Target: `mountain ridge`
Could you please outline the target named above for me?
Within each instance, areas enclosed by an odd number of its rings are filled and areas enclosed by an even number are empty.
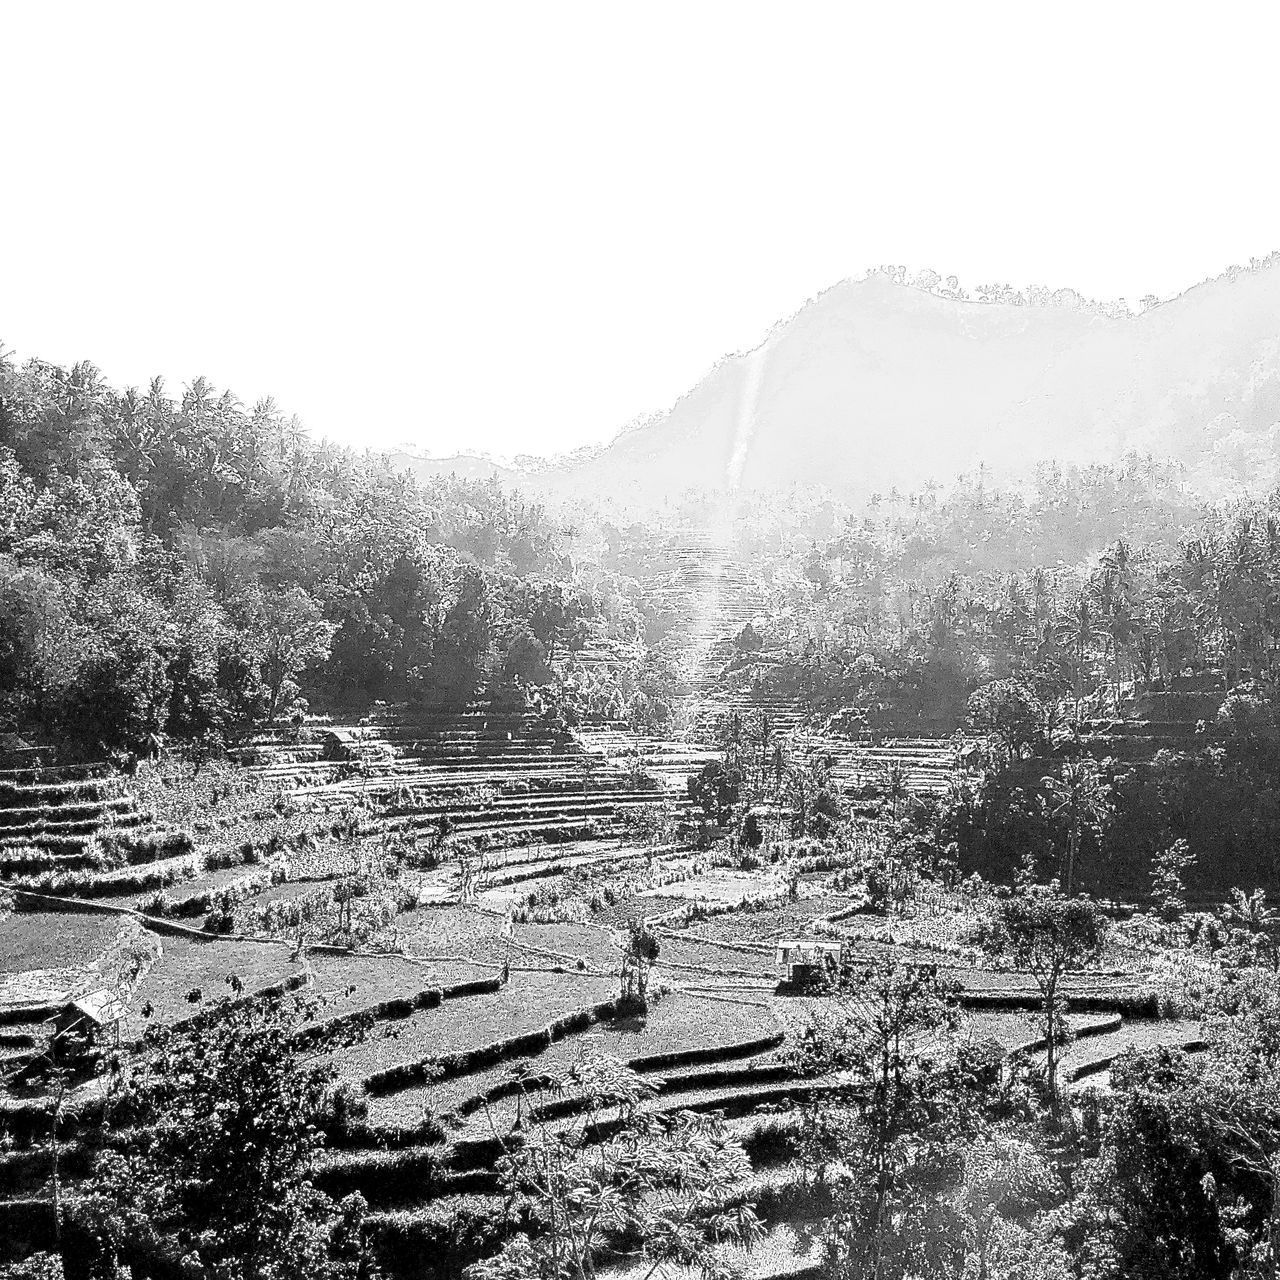
[[[684,490],[783,489],[799,483],[859,494],[947,481],[981,463],[998,475],[1017,476],[1040,461],[1109,462],[1135,450],[1180,460],[1212,490],[1221,471],[1270,475],[1275,438],[1267,433],[1280,419],[1280,260],[1274,255],[1245,270],[1230,271],[1136,313],[1085,300],[1071,290],[1031,291],[1034,301],[974,299],[907,283],[882,272],[837,282],[773,325],[757,345],[722,357],[667,410],[626,426],[604,447],[512,470],[519,484],[550,495],[606,497],[646,507]]]

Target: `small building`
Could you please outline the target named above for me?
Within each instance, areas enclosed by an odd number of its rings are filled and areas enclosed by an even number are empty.
[[[96,1045],[105,1032],[112,1031],[118,1043],[121,1022],[125,1013],[124,1005],[113,992],[107,989],[101,989],[65,1003],[53,1017],[52,1046],[57,1054],[82,1052]]]
[[[786,982],[801,985],[839,970],[843,954],[843,944],[839,942],[803,939],[782,941],[777,944],[775,952],[775,965],[784,972]]]
[[[353,761],[360,757],[361,738],[352,730],[343,728],[326,728],[320,734],[323,751],[323,759],[330,761]]]

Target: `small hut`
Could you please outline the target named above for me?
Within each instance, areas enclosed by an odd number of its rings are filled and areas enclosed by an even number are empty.
[[[124,1006],[114,992],[104,988],[65,1003],[53,1017],[52,1049],[60,1056],[85,1052],[100,1041],[104,1033],[112,1032],[118,1045],[121,1024],[125,1011]]]
[[[351,730],[343,728],[327,728],[321,732],[322,758],[328,761],[352,761],[360,758],[362,742],[359,736]]]
[[[784,974],[785,982],[801,985],[839,970],[843,954],[843,943],[837,942],[801,939],[781,941],[777,944],[775,952],[775,964]]]

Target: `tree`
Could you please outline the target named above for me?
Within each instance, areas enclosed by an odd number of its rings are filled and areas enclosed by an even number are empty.
[[[99,1158],[75,1218],[76,1248],[91,1251],[110,1264],[133,1254],[175,1260],[189,1255],[210,1273],[233,1280],[358,1280],[370,1273],[359,1242],[363,1202],[357,1195],[338,1205],[315,1188],[310,1179],[311,1161],[323,1140],[320,1125],[331,1073],[300,1061],[295,1039],[302,1010],[296,1001],[223,998],[186,1029],[156,1028],[147,1033],[148,1050],[120,1082],[111,1109],[128,1122],[117,1148]],[[229,979],[238,998],[240,983]]]
[[[1058,1059],[1057,1048],[1063,1037],[1065,1004],[1060,989],[1063,976],[1071,969],[1077,969],[1097,960],[1105,943],[1109,923],[1095,902],[1084,897],[1070,898],[1062,894],[1056,881],[1046,885],[1022,884],[1009,896],[999,900],[982,928],[981,943],[990,956],[1008,958],[1017,968],[1031,972],[1041,992],[1046,1048],[1046,1087],[1055,1116],[1059,1109],[1056,1074]]]
[[[897,822],[901,801],[909,795],[908,776],[906,769],[900,758],[893,758],[884,771],[884,790],[891,803],[892,818]]]
[[[1154,856],[1151,874],[1152,884],[1152,898],[1162,919],[1169,923],[1177,921],[1186,911],[1186,896],[1185,873],[1195,864],[1195,858],[1186,839],[1177,839],[1167,848],[1160,851]]]
[[[748,851],[753,852],[760,847],[764,840],[764,831],[756,812],[753,810],[747,813],[739,832],[739,840],[741,847]]]
[[[503,669],[506,676],[520,680],[528,684],[541,685],[549,683],[552,677],[548,654],[544,645],[527,627],[518,626],[511,631],[503,661]]]
[[[333,635],[333,626],[324,620],[319,604],[301,586],[293,586],[262,596],[257,612],[261,631],[262,677],[268,694],[267,715],[272,722],[280,716],[297,690],[296,677],[310,666],[327,658]]]
[[[950,1036],[960,1021],[954,990],[930,968],[877,964],[844,966],[826,992],[830,1001],[819,1007],[789,1053],[789,1064],[801,1076],[815,1083],[801,1103],[801,1161],[832,1194],[832,1207],[822,1230],[826,1271],[839,1280],[887,1279],[925,1274],[957,1274],[964,1255],[960,1220],[938,1193],[939,1180],[952,1171],[981,1126],[978,1081],[971,1075]]]
[[[1087,674],[1093,645],[1102,632],[1102,625],[1091,593],[1086,590],[1080,592],[1070,612],[1058,620],[1054,630],[1058,639],[1065,645],[1069,654],[1074,683],[1076,723],[1081,723],[1084,694],[1084,681]]]
[[[835,756],[825,753],[812,752],[796,758],[786,765],[782,777],[782,797],[793,811],[793,831],[798,836],[814,835],[820,839],[830,835],[843,815],[840,793],[834,779]]]
[[[763,647],[763,638],[751,622],[747,622],[737,634],[734,639],[734,645],[738,652],[744,655],[758,653]]]
[[[542,582],[528,588],[524,594],[524,605],[529,629],[545,648],[547,664],[554,664],[558,650],[562,643],[571,649],[581,647],[586,635],[585,625],[590,603],[580,595],[557,582]]]
[[[1024,751],[1040,741],[1044,711],[1034,692],[1019,680],[1001,679],[982,685],[970,695],[967,707],[968,724],[977,732],[990,735],[996,739],[1009,763],[1020,758]]]
[[[1137,634],[1135,616],[1138,609],[1137,588],[1128,545],[1122,540],[1118,540],[1103,553],[1092,583],[1099,612],[1103,634],[1112,659],[1117,714],[1120,710],[1121,690],[1121,655],[1127,652]]]
[[[1271,971],[1239,973],[1212,993],[1203,1025],[1207,1052],[1193,1056],[1170,1046],[1126,1053],[1112,1067],[1113,1100],[1102,1146],[1067,1237],[1077,1248],[1084,1275],[1192,1280],[1204,1277],[1274,1277],[1280,1269],[1280,996]]]
[[[709,760],[703,765],[702,769],[687,780],[686,787],[688,797],[703,813],[704,821],[717,828],[723,827],[729,823],[734,807],[739,801],[741,785],[741,771],[736,766],[727,764],[719,760]]]
[[[647,994],[650,975],[661,949],[660,939],[655,931],[643,920],[633,920],[628,923],[627,933],[621,937],[620,1002],[624,1007],[642,1010],[647,1007]]]
[[[752,1246],[762,1235],[761,1223],[741,1193],[751,1165],[738,1139],[728,1133],[719,1115],[679,1112],[669,1115],[645,1115],[639,1108],[660,1089],[662,1082],[640,1076],[612,1058],[585,1050],[573,1068],[550,1081],[549,1094],[566,1105],[568,1123],[540,1120],[536,1102],[522,1083],[518,1128],[501,1139],[504,1151],[498,1167],[509,1200],[528,1198],[535,1231],[515,1233],[496,1257],[471,1265],[466,1280],[595,1280],[595,1256],[607,1241],[628,1241],[647,1277],[670,1267],[689,1267],[714,1280],[727,1274],[722,1245]]]
[[[1071,895],[1084,831],[1091,830],[1100,838],[1103,826],[1113,812],[1113,795],[1111,786],[1095,761],[1087,756],[1064,762],[1056,776],[1048,776],[1042,779],[1051,815],[1065,823],[1067,840],[1063,879],[1066,894]]]
[[[68,694],[62,712],[63,728],[69,738],[77,739],[94,750],[126,750],[147,754],[164,727],[171,687],[164,658],[149,637],[137,632],[115,636],[85,659]]]
[[[1280,972],[1280,910],[1267,905],[1265,890],[1258,888],[1248,896],[1239,887],[1233,887],[1221,913],[1223,923],[1227,926],[1234,960],[1248,967],[1268,967],[1274,972]]]
[[[1196,1067],[1177,1050],[1161,1049],[1120,1059],[1113,1069],[1113,1107],[1099,1160],[1086,1170],[1086,1182],[1067,1239],[1088,1274],[1111,1280],[1222,1280],[1264,1272],[1236,1270],[1249,1250],[1224,1194],[1237,1189],[1224,1176],[1231,1166],[1221,1158],[1221,1130],[1216,1132],[1213,1100]]]
[[[445,615],[435,647],[430,668],[430,676],[435,693],[447,692],[453,700],[465,699],[474,689],[489,662],[498,615],[489,580],[477,566],[467,566],[461,575],[456,599]]]

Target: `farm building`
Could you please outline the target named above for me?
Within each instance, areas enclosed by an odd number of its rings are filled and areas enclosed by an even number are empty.
[[[120,1024],[125,1012],[123,1004],[111,990],[101,989],[65,1003],[53,1017],[53,1047],[59,1051],[72,1051],[91,1047],[105,1031],[112,1030],[118,1040]]]
[[[781,941],[777,944],[775,955],[775,965],[784,972],[786,982],[803,983],[839,968],[843,952],[843,944],[809,939]]]
[[[358,759],[362,742],[355,732],[341,728],[327,728],[320,734],[323,747],[323,757],[328,760],[344,761]]]

